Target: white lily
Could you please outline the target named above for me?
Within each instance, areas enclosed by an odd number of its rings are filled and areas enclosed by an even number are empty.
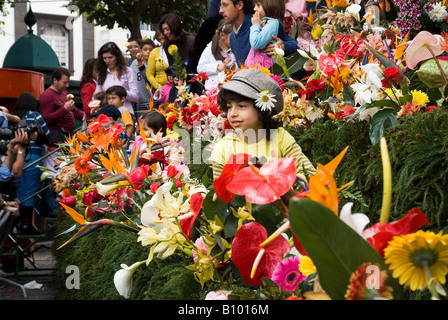
[[[366,226],[370,221],[368,217],[365,214],[361,213],[356,213],[352,214],[351,210],[353,205],[353,203],[349,202],[344,205],[340,212],[340,219],[343,221],[360,235],[362,236],[362,232]]]
[[[120,295],[127,299],[130,297],[130,293],[132,288],[133,280],[133,275],[136,270],[141,264],[145,263],[145,261],[139,261],[128,267],[126,264],[121,264],[121,269],[116,272],[114,276],[114,283],[115,287]]]
[[[173,181],[169,181],[161,185],[154,196],[147,202],[143,205],[141,213],[141,222],[144,226],[154,228],[158,232],[161,226],[160,224],[155,222],[160,220],[159,215],[160,210],[158,208],[156,204],[163,199],[164,194],[170,191],[173,185]]]
[[[96,183],[97,192],[103,196],[105,196],[110,192],[117,189],[121,186],[123,185],[119,184],[106,184],[106,185],[99,182]]]

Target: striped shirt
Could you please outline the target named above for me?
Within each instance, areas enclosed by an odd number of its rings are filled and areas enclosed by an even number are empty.
[[[257,157],[262,164],[277,158],[282,158],[291,157],[295,158],[296,172],[299,178],[307,181],[305,173],[312,174],[316,172],[315,168],[306,156],[302,152],[300,147],[295,140],[285,129],[281,127],[271,131],[271,140],[264,138],[256,143],[250,144],[241,139],[233,132],[226,135],[222,140],[218,141],[214,147],[209,160],[212,167],[214,179],[218,178],[222,172],[222,170],[229,157],[233,154],[244,153]]]

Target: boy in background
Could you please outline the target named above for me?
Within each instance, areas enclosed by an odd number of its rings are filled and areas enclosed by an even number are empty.
[[[136,74],[137,84],[139,90],[140,96],[139,101],[137,105],[137,111],[149,110],[149,102],[151,99],[151,95],[148,89],[147,85],[149,82],[146,77],[146,72],[148,60],[149,56],[151,52],[155,47],[154,42],[150,39],[146,39],[139,42],[141,48],[136,55],[136,59],[132,62],[131,67]]]
[[[130,140],[135,132],[134,120],[131,114],[128,109],[123,106],[123,104],[126,99],[127,94],[125,89],[121,86],[112,86],[107,89],[106,93],[108,105],[114,105],[119,111],[121,115],[121,120],[118,120],[120,124],[126,128],[126,134]]]
[[[115,124],[116,122],[120,122],[121,115],[120,111],[116,108],[116,106],[110,104],[104,106],[98,111],[91,115],[97,117],[102,114],[107,116],[109,118],[109,122],[105,123],[101,123],[102,127],[107,131],[107,129],[112,128]],[[119,137],[120,140],[123,140],[123,145],[127,147],[128,149],[129,141],[129,136],[123,132],[122,132]],[[128,111],[127,108],[126,111]]]

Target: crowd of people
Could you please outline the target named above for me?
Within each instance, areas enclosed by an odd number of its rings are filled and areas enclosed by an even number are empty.
[[[22,93],[12,115],[5,109],[1,111],[2,127],[8,127],[8,122],[19,126],[20,120],[39,129],[28,134],[19,128],[7,144],[6,152],[2,155],[1,178],[1,187],[16,191],[7,199],[0,198],[0,206],[12,211],[18,217],[16,227],[17,233],[34,234],[40,231],[31,227],[33,210],[37,205],[42,206],[42,201],[38,204],[33,196],[46,184],[51,183],[51,179],[41,180],[41,166],[54,159],[40,160],[44,154],[53,150],[76,130],[76,120],[88,123],[103,113],[109,118],[110,123],[102,123],[105,128],[112,126],[117,122],[125,127],[124,138],[130,141],[138,140],[136,128],[139,123],[148,130],[166,128],[166,120],[158,114],[157,107],[164,102],[175,102],[178,84],[189,79],[180,79],[174,64],[174,59],[168,48],[174,43],[182,60],[186,78],[198,73],[205,73],[208,79],[200,86],[188,82],[190,92],[201,94],[223,82],[228,69],[235,71],[242,66],[250,67],[270,67],[273,63],[274,46],[281,47],[287,56],[297,50],[297,40],[292,37],[285,20],[293,18],[294,23],[301,23],[307,16],[307,2],[300,0],[211,0],[207,17],[195,34],[185,31],[179,17],[173,13],[166,14],[160,19],[154,40],[132,38],[127,40],[127,49],[130,56],[128,60],[115,42],[107,42],[100,47],[96,56],[86,60],[80,81],[82,109],[77,107],[74,100],[67,92],[71,76],[71,72],[62,66],[53,71],[50,85],[38,99],[29,93]],[[58,212],[57,197],[48,187],[44,196],[45,209],[39,213],[53,217]],[[34,163],[29,168],[24,163]]]

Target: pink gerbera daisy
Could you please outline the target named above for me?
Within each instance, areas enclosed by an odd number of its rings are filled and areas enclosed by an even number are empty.
[[[298,284],[306,278],[299,270],[299,257],[296,256],[285,259],[278,263],[276,267],[273,272],[271,279],[278,285],[280,290],[295,291]]]
[[[129,188],[125,187],[121,187],[117,189],[116,198],[117,196],[117,206],[121,211],[125,211],[125,206],[131,206],[133,202],[132,197],[132,192]]]

